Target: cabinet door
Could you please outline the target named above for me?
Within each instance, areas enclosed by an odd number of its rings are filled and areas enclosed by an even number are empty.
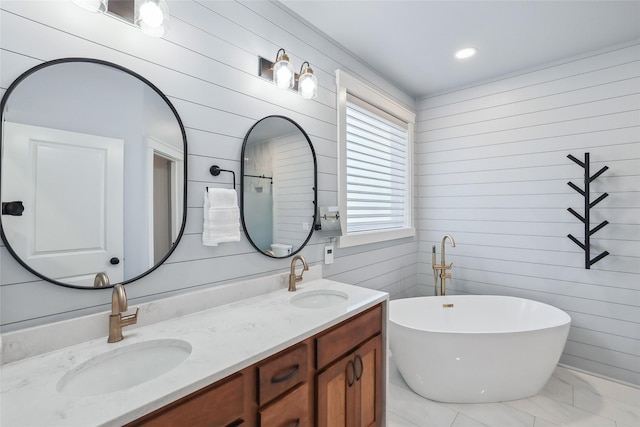
[[[355,419],[354,420],[355,395],[354,391],[355,377],[353,354],[349,354],[333,363],[317,377],[317,411],[318,427],[345,427],[354,425]]]
[[[382,340],[380,334],[365,343],[355,351],[354,362],[356,381],[354,385],[355,399],[354,399],[356,406],[354,413],[355,419],[355,426],[361,427],[382,426],[382,420],[381,402],[382,398]]]
[[[317,382],[318,393],[317,397],[318,427],[377,427],[382,425],[382,343],[381,336],[377,335],[366,342],[350,354],[332,364],[324,371],[318,375]]]

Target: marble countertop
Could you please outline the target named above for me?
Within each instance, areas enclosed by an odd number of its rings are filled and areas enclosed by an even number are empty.
[[[282,289],[199,312],[135,329],[123,328],[124,340],[113,344],[106,343],[106,337],[6,364],[1,367],[0,423],[3,427],[42,426],[120,426],[257,362],[387,299],[386,293],[323,279],[300,283],[295,294]],[[132,344],[155,339],[180,339],[188,342],[192,348],[191,353],[183,363],[156,378],[124,390],[93,396],[69,397],[57,392],[57,384],[67,372],[98,355]],[[293,296],[319,289],[337,290],[348,294],[347,304],[323,309],[299,308],[288,302]]]

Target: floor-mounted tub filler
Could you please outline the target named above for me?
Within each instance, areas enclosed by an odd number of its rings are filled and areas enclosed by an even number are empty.
[[[547,382],[558,362],[568,335],[571,319],[568,314],[557,308],[543,303],[515,297],[483,295],[456,295],[450,296],[408,298],[390,301],[389,336],[392,355],[398,369],[410,388],[422,396],[436,401],[462,403],[484,403],[519,399],[537,394]]]

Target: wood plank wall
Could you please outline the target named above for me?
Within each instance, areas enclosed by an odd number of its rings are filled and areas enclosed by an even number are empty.
[[[425,295],[433,294],[433,278],[431,266],[431,245],[436,243],[439,258],[441,236],[447,233],[453,234],[457,244],[455,248],[447,247],[447,262],[454,262],[453,279],[448,287],[450,294],[502,294],[524,297],[552,304],[567,311],[572,318],[572,327],[561,363],[640,385],[640,45],[639,41],[563,61],[484,84],[420,100],[417,107],[418,181],[420,246],[419,279]],[[593,174],[605,165],[610,169],[591,184],[593,199],[605,191],[611,195],[592,209],[592,227],[607,219],[610,224],[592,236],[592,258],[606,249],[610,255],[592,266],[590,270],[584,268],[583,251],[566,236],[570,233],[582,239],[584,235],[583,225],[566,210],[569,206],[582,213],[583,198],[566,184],[570,181],[582,187],[582,169],[567,158],[568,153],[582,160],[584,152],[590,152]]]
[[[170,32],[165,39],[149,38],[134,28],[107,16],[89,13],[66,1],[3,1],[0,5],[0,96],[13,80],[29,68],[48,60],[64,57],[93,57],[120,64],[146,77],[169,97],[185,124],[188,141],[188,215],[186,231],[176,251],[161,268],[126,288],[131,304],[158,299],[180,292],[287,271],[290,260],[275,260],[256,253],[244,237],[240,243],[206,247],[201,244],[202,193],[206,186],[231,187],[230,174],[213,177],[207,172],[212,164],[240,173],[240,151],[244,135],[255,121],[272,113],[289,116],[304,128],[310,136],[318,158],[319,206],[336,205],[336,120],[335,69],[341,68],[359,76],[369,84],[411,109],[415,108],[414,100],[385,81],[366,65],[276,2],[169,1],[171,15]],[[21,268],[2,245],[0,249],[0,295],[2,332],[108,310],[109,290],[82,291],[58,287],[39,280]],[[324,276],[349,283],[388,291],[395,296],[414,292],[417,281],[417,238],[335,251],[335,263],[324,267]],[[296,68],[308,60],[320,81],[317,100],[307,101],[292,92],[282,92],[258,76],[258,56],[273,58],[280,47],[286,48]],[[322,263],[324,247],[330,240],[319,231],[301,253],[313,264]]]

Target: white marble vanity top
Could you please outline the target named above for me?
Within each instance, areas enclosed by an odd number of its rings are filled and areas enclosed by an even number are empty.
[[[299,283],[296,294],[282,289],[221,306],[146,326],[123,329],[124,341],[108,345],[106,337],[6,364],[1,367],[0,426],[5,427],[44,426],[120,426],[257,362],[387,299],[386,293],[327,280],[322,279]],[[192,346],[192,352],[182,364],[157,378],[122,391],[87,397],[68,397],[57,392],[57,382],[69,371],[93,357],[120,347],[143,341],[174,338],[186,341]],[[298,308],[288,302],[294,295],[320,289],[330,289],[346,293],[348,297],[346,306],[323,308]]]

